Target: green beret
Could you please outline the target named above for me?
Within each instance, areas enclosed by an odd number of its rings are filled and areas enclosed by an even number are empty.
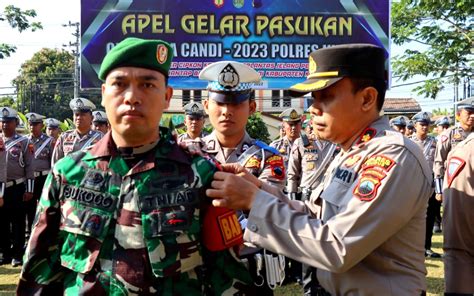
[[[120,67],[139,67],[158,71],[167,77],[173,56],[173,50],[169,43],[161,40],[149,40],[137,38],[126,38],[110,50],[104,58],[99,71],[99,79],[105,81],[107,74],[114,69]]]

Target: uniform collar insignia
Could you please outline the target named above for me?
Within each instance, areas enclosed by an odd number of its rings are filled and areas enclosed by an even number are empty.
[[[373,138],[374,138],[377,132],[377,130],[373,128],[369,127],[362,132],[359,138],[359,139],[356,144],[358,145],[359,144],[364,143],[369,141]]]

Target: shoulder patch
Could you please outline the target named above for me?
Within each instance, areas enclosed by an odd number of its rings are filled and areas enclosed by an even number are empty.
[[[273,155],[266,159],[265,163],[266,165],[270,165],[271,173],[274,178],[279,180],[283,180],[285,177],[284,160],[282,156],[280,155]]]
[[[374,138],[377,132],[377,130],[373,128],[369,127],[368,126],[362,133],[359,139],[356,144],[359,144],[364,143],[369,141],[373,138]]]
[[[370,201],[374,199],[377,195],[378,188],[380,187],[382,181],[386,176],[387,174],[394,166],[396,164],[394,160],[384,155],[373,155],[367,159],[364,163],[361,168],[361,176],[356,186],[353,191],[353,194],[362,201]]]
[[[259,169],[261,164],[261,159],[258,158],[254,155],[252,155],[247,161],[244,165],[245,168],[252,169]]]
[[[465,166],[466,162],[466,161],[458,157],[451,157],[448,162],[446,173],[447,175],[448,188],[450,187],[452,183],[455,178],[463,168]]]

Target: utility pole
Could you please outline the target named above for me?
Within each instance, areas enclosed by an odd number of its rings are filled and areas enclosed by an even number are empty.
[[[79,68],[79,57],[80,53],[79,49],[80,41],[80,34],[79,29],[80,23],[78,22],[71,22],[70,20],[68,24],[63,24],[64,27],[75,27],[75,32],[71,34],[76,38],[75,43],[69,42],[68,46],[67,44],[63,44],[63,47],[74,47],[76,48],[72,50],[74,57],[75,70],[74,68],[74,98],[80,97],[79,96],[79,79],[80,75]]]

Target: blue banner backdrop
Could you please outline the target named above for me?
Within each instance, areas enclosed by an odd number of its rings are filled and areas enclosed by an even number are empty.
[[[319,48],[346,43],[371,43],[385,48],[388,59],[390,50],[390,0],[343,0],[335,1],[297,0],[116,0],[81,0],[81,88],[99,88],[101,83],[97,77],[100,64],[107,51],[126,37],[152,38],[165,40],[173,45],[175,58],[170,72],[170,84],[177,89],[205,89],[206,83],[197,78],[200,70],[209,63],[221,60],[235,60],[247,63],[259,72],[263,78],[263,83],[255,88],[266,89],[285,89],[295,83],[302,81],[307,75],[307,58],[310,52]]]

